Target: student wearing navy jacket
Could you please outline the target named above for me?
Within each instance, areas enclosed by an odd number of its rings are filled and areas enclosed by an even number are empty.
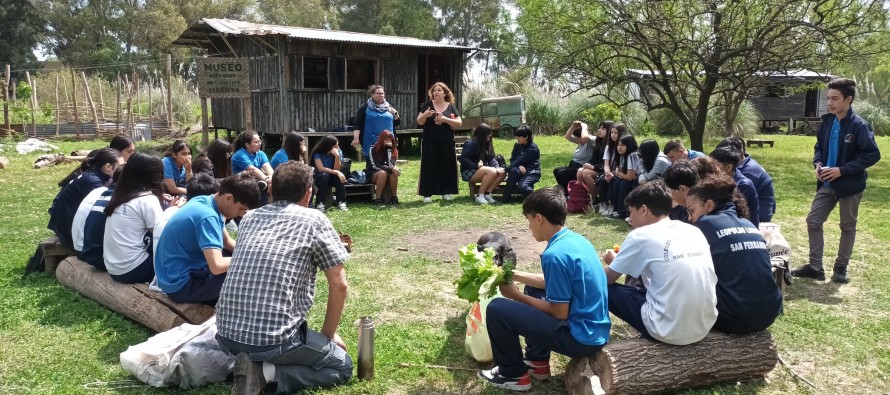
[[[716,160],[718,166],[724,174],[732,178],[736,183],[738,189],[745,198],[748,208],[748,218],[755,227],[759,227],[760,217],[759,213],[760,209],[757,190],[753,182],[742,174],[738,168],[738,159],[741,153],[731,146],[717,148],[709,155]]]
[[[782,311],[782,294],[772,275],[770,260],[766,244],[758,229],[746,218],[745,202],[740,202],[738,207],[733,201],[733,194],[737,184],[731,179],[723,175],[704,179],[690,188],[685,201],[691,223],[701,230],[708,242],[717,279],[716,291],[718,316],[713,329],[729,333],[742,334],[756,332],[768,328]]]
[[[809,263],[791,272],[796,276],[824,280],[825,276],[822,263],[824,246],[823,225],[836,206],[840,204],[840,225],[841,235],[831,280],[838,283],[848,283],[847,269],[855,241],[858,210],[866,184],[867,174],[866,169],[880,160],[880,154],[869,124],[852,110],[851,105],[855,97],[855,81],[843,78],[833,80],[828,84],[827,103],[829,114],[822,115],[822,122],[814,149],[813,163],[817,182],[817,191],[806,221],[810,246]]]
[[[759,207],[759,222],[770,222],[776,210],[776,205],[773,181],[771,177],[766,171],[756,160],[746,153],[744,140],[738,137],[725,137],[716,147],[730,146],[736,149],[740,154],[737,168],[743,175],[751,180],[754,185],[758,195]]]
[[[523,196],[523,199],[533,192],[535,183],[539,181],[541,176],[540,159],[540,152],[538,147],[534,142],[533,132],[530,127],[526,125],[522,125],[515,131],[515,137],[517,141],[514,145],[510,158],[509,164],[505,168],[507,175],[507,185],[504,192],[503,199],[503,203],[510,203],[513,193],[517,192]]]
[[[481,204],[492,204],[496,202],[490,193],[506,178],[505,169],[501,168],[496,158],[492,140],[492,130],[487,124],[483,123],[476,127],[473,133],[473,137],[464,143],[460,158],[460,171],[463,181],[479,183],[478,194],[474,197],[475,202]]]

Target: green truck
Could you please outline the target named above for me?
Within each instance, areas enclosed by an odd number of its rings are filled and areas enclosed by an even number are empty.
[[[473,106],[466,110],[462,118],[463,122],[463,128],[467,128],[472,129],[482,123],[488,124],[497,135],[502,138],[513,138],[516,128],[525,123],[525,103],[522,95],[515,96],[495,97],[482,99],[480,103]]]

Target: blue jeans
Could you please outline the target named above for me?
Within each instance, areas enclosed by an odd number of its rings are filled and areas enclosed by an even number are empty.
[[[646,302],[646,290],[621,284],[612,284],[608,286],[608,307],[610,312],[617,317],[626,322],[641,333],[642,337],[652,339],[647,330],[643,322],[641,308]]]
[[[507,173],[506,186],[503,197],[503,201],[507,203],[511,200],[513,192],[517,192],[526,197],[534,191],[534,185],[540,180],[540,173],[531,173],[521,174],[520,170],[516,166]]]
[[[318,387],[329,387],[345,383],[352,378],[353,363],[349,354],[324,335],[308,329],[305,321],[293,338],[280,345],[266,346],[254,346],[241,343],[228,339],[218,334],[217,339],[222,350],[234,356],[242,352],[247,353],[251,360],[272,363],[275,367],[276,394],[290,394],[307,388]]]
[[[572,357],[591,356],[601,350],[602,345],[586,345],[578,342],[571,333],[568,321],[558,320],[552,316],[527,304],[504,298],[496,298],[490,302],[486,310],[486,323],[492,348],[494,363],[498,367],[501,375],[512,378],[519,377],[528,372],[528,367],[523,360],[523,355],[518,336],[524,336],[526,341],[525,359],[533,361],[549,361],[551,350]],[[545,294],[544,290],[526,285],[524,294],[543,300]]]

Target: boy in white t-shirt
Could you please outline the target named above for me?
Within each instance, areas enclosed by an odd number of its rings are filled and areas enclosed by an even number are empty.
[[[609,265],[605,268],[608,284],[609,311],[635,328],[646,338],[652,338],[669,344],[682,345],[694,343],[705,337],[717,319],[716,278],[708,242],[699,229],[683,222],[670,220],[668,216],[671,209],[671,194],[661,179],[641,185],[632,191],[625,200],[634,230],[628,234],[618,253],[608,250],[603,259]],[[645,290],[614,283],[623,273],[631,277],[641,277]]]

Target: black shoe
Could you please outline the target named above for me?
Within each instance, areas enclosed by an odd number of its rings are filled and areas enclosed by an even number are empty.
[[[250,359],[247,353],[242,352],[237,355],[233,371],[234,382],[231,392],[232,395],[254,395],[261,394],[266,384],[262,367],[262,362],[255,362]]]
[[[795,277],[810,278],[820,281],[825,281],[825,276],[824,271],[814,269],[809,265],[804,265],[792,271],[792,273]]]
[[[398,208],[399,206],[399,202],[397,197],[396,196],[392,196],[389,200],[389,203],[392,208]]]
[[[382,198],[380,199],[374,199],[373,204],[380,208],[384,208],[387,206]]]
[[[849,278],[847,277],[847,273],[846,268],[841,268],[835,267],[833,276],[831,277],[831,281],[837,283],[844,284],[849,283]]]

